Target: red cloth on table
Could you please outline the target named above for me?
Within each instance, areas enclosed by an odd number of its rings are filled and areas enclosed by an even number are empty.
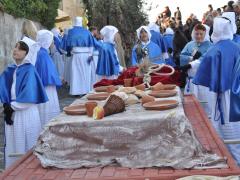
[[[135,71],[139,68],[137,67],[130,67],[121,74],[117,79],[111,80],[107,79],[103,79],[95,84],[94,83],[94,88],[97,87],[101,86],[116,85],[124,85],[124,79],[128,79],[132,78],[133,80],[133,86],[138,85],[143,83],[143,77],[138,77],[135,75]],[[176,70],[175,71],[174,75],[168,76],[151,75],[151,85],[155,85],[156,83],[160,82],[164,84],[175,84],[178,86],[182,85],[181,84],[180,77],[180,72]],[[168,73],[172,70],[168,69],[170,68],[164,67],[158,72],[163,73]]]

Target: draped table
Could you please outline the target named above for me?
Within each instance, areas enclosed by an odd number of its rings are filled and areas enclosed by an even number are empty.
[[[162,111],[147,111],[139,104],[128,106],[125,112],[106,117],[101,120],[94,120],[86,116],[70,116],[63,113],[48,123],[39,137],[34,153],[41,162],[43,167],[72,168],[90,167],[114,165],[132,168],[161,167],[171,167],[175,169],[196,168],[196,169],[213,168],[227,168],[226,159],[205,149],[196,138],[192,127],[184,112],[182,103],[181,92],[177,87],[178,94],[174,97],[160,99],[173,99],[179,101],[179,106],[174,109]],[[86,97],[75,101],[74,104],[83,103],[86,101]],[[98,104],[103,104],[103,101]]]

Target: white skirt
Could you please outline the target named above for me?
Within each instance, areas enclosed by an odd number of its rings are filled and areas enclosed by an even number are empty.
[[[77,53],[73,54],[73,56],[71,68],[71,73],[70,90],[70,94],[73,95],[78,95],[85,94],[89,93],[92,89],[91,80],[91,64],[88,63],[89,53],[88,53],[82,52],[84,53]]]
[[[97,76],[96,72],[98,61],[98,53],[97,52],[99,51],[95,52],[94,51],[93,57],[93,61],[91,63],[91,86],[93,87],[94,84],[99,81],[99,77]]]
[[[71,69],[71,65],[72,57],[67,57],[65,54],[63,60],[64,58],[64,75],[63,79],[68,83],[66,84],[70,84],[70,80],[71,74],[70,76]]]
[[[211,91],[210,97],[212,101],[211,100],[212,112],[212,116],[211,120],[214,127],[222,139],[229,140],[233,140],[240,139],[240,121],[236,122],[229,122],[230,106],[230,91],[226,91],[225,93],[221,94],[221,104],[224,120],[225,124],[221,124],[220,115],[220,113],[216,101],[217,103],[217,94],[212,92]],[[238,165],[240,165],[240,144],[229,144],[227,146],[232,154],[235,160],[237,161]]]
[[[57,93],[56,88],[55,86],[49,86],[45,87],[45,88],[49,101],[45,103],[43,103],[38,105],[40,116],[41,123],[41,127],[44,128],[45,124],[46,124],[52,119],[58,115],[59,115],[60,111],[60,109],[58,97]]]
[[[62,56],[59,52],[55,52],[52,57],[53,59],[53,61],[55,65],[57,70],[61,80],[62,79],[64,78],[64,65],[63,54]]]
[[[35,145],[36,143],[41,130],[41,125],[38,108],[37,105],[34,104],[27,109],[19,111],[15,111],[13,114],[12,118],[14,122],[12,126],[5,124],[5,136],[6,140],[5,155],[5,159],[6,167],[8,167],[14,163],[19,157],[12,157],[10,156],[16,154],[14,155],[20,154],[18,155],[23,155]]]

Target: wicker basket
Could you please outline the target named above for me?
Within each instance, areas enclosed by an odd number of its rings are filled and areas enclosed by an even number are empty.
[[[125,111],[125,104],[123,100],[121,100],[123,99],[115,95],[111,95],[107,101],[103,108],[104,108],[104,116],[108,116],[114,114],[120,113],[124,111]]]

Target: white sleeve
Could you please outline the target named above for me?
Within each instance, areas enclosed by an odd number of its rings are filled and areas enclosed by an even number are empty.
[[[200,60],[198,58],[197,60],[190,62],[192,68],[194,69],[198,69],[198,68],[200,64]]]
[[[167,52],[164,52],[162,55],[162,56],[164,60],[169,58],[169,56]]]
[[[12,103],[11,101],[11,106],[14,111],[19,111],[27,109],[34,104],[28,103],[21,103],[14,101]]]

